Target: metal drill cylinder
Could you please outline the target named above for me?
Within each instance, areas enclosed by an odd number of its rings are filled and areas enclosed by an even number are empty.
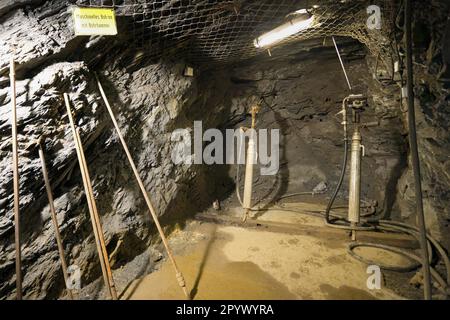
[[[352,135],[351,154],[350,172],[349,203],[348,220],[353,223],[360,223],[360,196],[361,160],[361,135],[357,127]]]
[[[256,161],[255,139],[253,129],[250,136],[247,152],[246,166],[244,186],[244,190],[243,205],[244,209],[250,209],[251,207],[252,183],[253,185],[253,168]]]

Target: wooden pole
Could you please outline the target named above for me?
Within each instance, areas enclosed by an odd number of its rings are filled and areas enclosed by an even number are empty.
[[[137,169],[128,148],[126,143],[121,133],[113,112],[109,103],[97,74],[95,74],[100,92],[115,128],[128,159],[130,165],[140,188],[149,210],[151,216],[156,226],[161,238],[169,258],[175,271],[177,280],[179,285],[182,289],[186,297],[190,299],[190,294],[187,290],[183,274],[179,270],[170,247],[160,224],[154,208],[151,202],[147,193],[144,185],[140,177]]]
[[[11,115],[12,123],[12,133],[13,179],[14,201],[14,212],[15,234],[15,253],[16,281],[16,300],[22,300],[22,283],[21,260],[20,226],[19,203],[19,185],[18,152],[17,129],[16,97],[16,90],[15,67],[14,54],[11,54],[10,63],[10,73],[11,101],[12,117]]]
[[[68,283],[68,279],[67,266],[64,253],[64,249],[61,238],[56,212],[55,210],[53,197],[50,182],[48,177],[48,173],[45,161],[45,158],[41,143],[38,141],[39,147],[39,155],[41,162],[46,191],[49,202],[49,204],[54,230],[59,254],[66,288]],[[67,288],[68,294],[70,299],[73,300],[73,294],[71,289]]]
[[[81,143],[79,140],[79,135],[75,127],[75,125],[71,111],[69,99],[67,93],[64,93],[64,98],[72,132],[74,136],[75,146],[76,150],[84,187],[88,204],[89,211],[94,233],[96,245],[98,253],[105,285],[109,292],[113,300],[117,299],[117,295],[114,286],[114,282],[109,282],[112,277],[108,257],[104,243],[103,233],[99,225],[98,212],[96,207],[89,176]]]

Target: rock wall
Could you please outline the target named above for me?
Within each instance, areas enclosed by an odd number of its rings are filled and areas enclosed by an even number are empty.
[[[211,203],[216,190],[215,177],[223,182],[220,169],[197,166],[175,166],[170,159],[171,147],[170,135],[174,129],[192,126],[191,118],[201,116],[205,126],[216,126],[227,118],[225,106],[219,103],[224,99],[214,82],[181,76],[185,64],[166,61],[155,63],[146,62],[139,53],[120,43],[119,39],[87,38],[74,39],[67,25],[69,17],[64,1],[48,1],[40,7],[16,7],[1,17],[0,43],[14,43],[17,66],[17,100],[20,173],[20,202],[23,270],[24,274],[23,286],[25,298],[55,298],[62,294],[63,282],[35,140],[43,136],[48,169],[54,193],[55,203],[68,263],[79,266],[82,271],[82,297],[96,296],[101,288],[100,270],[74,146],[62,94],[69,93],[89,165],[91,177],[107,245],[119,291],[127,284],[126,280],[134,277],[151,265],[152,257],[148,256],[147,246],[158,243],[158,238],[135,180],[102,101],[94,77],[94,70],[98,71],[144,183],[165,226],[172,226],[193,212]],[[2,45],[0,62],[0,148],[1,152],[0,169],[0,298],[13,298],[15,290],[12,191],[10,102],[8,73],[9,45]],[[131,268],[119,269],[143,253],[147,254]],[[207,170],[216,170],[212,178]],[[209,112],[212,105],[216,112]]]
[[[239,66],[233,69],[231,76],[232,84],[229,95],[232,99],[232,108],[230,125],[250,127],[249,109],[254,101],[261,101],[261,110],[257,117],[257,128],[276,128],[280,130],[280,170],[276,176],[261,176],[259,168],[255,170],[254,198],[261,207],[279,201],[281,197],[291,194],[312,192],[318,185],[327,186],[313,196],[305,194],[285,200],[325,203],[335,188],[342,168],[343,149],[343,137],[342,116],[338,115],[341,110],[342,100],[350,94],[346,81],[332,44],[325,46],[321,45],[308,52],[293,53],[288,56],[280,56],[274,51],[272,58],[265,57]],[[379,101],[371,88],[377,87],[364,58],[365,54],[362,47],[356,43],[343,41],[340,46],[353,89],[353,93],[361,93],[367,96],[369,105],[361,115],[361,123],[373,125],[361,130],[366,153],[362,161],[362,196],[364,205],[376,207],[377,214],[390,217],[393,210],[398,179],[406,168],[406,148],[400,115],[391,112],[384,101]],[[348,184],[349,162],[346,177],[336,202],[345,205],[348,200]],[[351,138],[353,127],[349,126],[348,138]],[[235,177],[235,167],[231,167],[230,175]],[[243,183],[243,166],[241,172],[241,188]],[[347,120],[351,121],[351,114]]]
[[[421,158],[424,195],[424,207],[429,229],[445,242],[446,247],[450,249],[450,134],[449,130],[450,118],[450,19],[450,4],[445,1],[432,1],[431,8],[422,3],[417,3],[417,18],[414,26],[415,70],[415,100],[418,130],[420,159]],[[406,177],[407,183],[401,185],[400,189],[403,199],[410,200],[412,196],[412,184],[408,182],[414,179]]]
[[[449,71],[450,55],[450,23],[448,19],[450,12],[450,4],[446,1],[435,0],[428,2],[414,1],[413,39],[416,124],[417,128],[419,155],[421,163],[422,185],[425,217],[427,228],[435,237],[441,240],[446,248],[450,248],[450,204],[449,189],[450,185],[449,174],[449,122],[450,118],[449,91],[450,75]],[[408,131],[406,99],[402,98],[399,83],[400,78],[396,77],[397,84],[392,83],[387,76],[390,72],[378,64],[377,68],[376,57],[368,57],[368,61],[370,72],[389,80],[374,82],[371,88],[372,94],[379,105],[389,113],[402,119],[402,134],[405,138],[405,144],[408,149],[407,135]],[[406,160],[407,164],[406,170],[402,171],[397,188],[396,202],[394,208],[397,217],[416,225],[414,179],[411,167],[411,159],[408,151]],[[399,52],[403,61],[402,30],[398,29]]]

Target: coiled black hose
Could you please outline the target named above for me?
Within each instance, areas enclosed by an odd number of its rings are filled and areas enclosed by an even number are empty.
[[[382,244],[361,242],[353,242],[348,245],[348,253],[354,258],[368,265],[378,265],[381,269],[399,272],[410,272],[424,266],[420,256],[406,250]],[[446,281],[433,267],[429,267],[432,278],[436,281],[438,290],[447,297],[450,296],[450,261],[446,252],[440,243],[429,234],[427,234],[427,249],[430,254],[428,264],[433,260],[433,248],[437,251],[445,265],[446,273]],[[357,254],[354,249],[358,247],[367,247],[376,248],[392,252],[403,256],[413,261],[413,263],[407,266],[400,266],[384,265],[374,261],[365,258]],[[389,232],[409,234],[417,240],[420,238],[420,232],[418,228],[408,224],[396,221],[388,220],[380,220],[373,227],[374,230]],[[325,218],[325,212],[312,210],[299,210],[295,207],[288,209],[283,207],[260,209],[252,209],[252,211],[272,211],[272,210],[298,213],[318,217]],[[344,217],[332,212],[330,208],[328,215],[335,220],[346,221]],[[367,219],[362,219],[363,222],[370,223]],[[346,227],[345,225],[336,225]]]

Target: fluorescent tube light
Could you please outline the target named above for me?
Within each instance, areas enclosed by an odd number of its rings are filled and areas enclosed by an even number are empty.
[[[269,47],[299,32],[307,29],[311,27],[314,21],[314,17],[305,11],[301,10],[295,12],[301,14],[296,14],[293,18],[284,24],[262,35],[254,40],[254,46],[257,48],[264,48]]]

